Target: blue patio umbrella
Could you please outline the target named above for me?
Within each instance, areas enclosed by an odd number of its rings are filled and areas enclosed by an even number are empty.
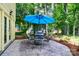
[[[43,24],[54,23],[55,21],[55,19],[51,17],[44,15],[27,15],[29,16],[25,16],[24,20],[27,22],[29,22],[35,24]]]

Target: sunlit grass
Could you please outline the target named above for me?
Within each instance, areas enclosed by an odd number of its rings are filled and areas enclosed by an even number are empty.
[[[64,40],[64,38],[63,37],[68,37],[70,42],[73,44],[78,45],[79,46],[79,36],[71,36],[70,34],[69,36],[66,35],[61,35],[61,36],[59,36],[61,39]],[[66,39],[65,39],[66,40]]]
[[[75,44],[78,45],[79,45],[79,36],[74,36],[76,37],[71,36],[71,40],[74,41]]]

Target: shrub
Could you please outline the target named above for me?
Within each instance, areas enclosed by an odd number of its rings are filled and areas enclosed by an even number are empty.
[[[62,40],[66,42],[68,42],[70,39],[71,38],[67,36],[63,36]]]
[[[15,35],[22,35],[24,33],[20,32],[16,32]]]

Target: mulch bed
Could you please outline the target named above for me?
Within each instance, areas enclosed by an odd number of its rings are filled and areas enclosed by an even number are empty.
[[[26,37],[21,35],[17,35],[16,34],[15,39],[19,40],[24,39],[26,39]]]
[[[52,40],[53,40],[60,43],[65,45],[69,47],[71,51],[73,56],[79,56],[79,46],[74,45],[70,43],[66,42],[62,40],[58,40],[54,38],[56,37],[54,37],[50,36],[46,38]]]

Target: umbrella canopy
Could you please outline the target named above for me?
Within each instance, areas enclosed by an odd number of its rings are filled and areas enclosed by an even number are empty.
[[[43,24],[54,23],[55,21],[55,19],[51,17],[43,15],[27,15],[29,16],[25,16],[24,20],[27,22],[28,22],[36,24]]]

